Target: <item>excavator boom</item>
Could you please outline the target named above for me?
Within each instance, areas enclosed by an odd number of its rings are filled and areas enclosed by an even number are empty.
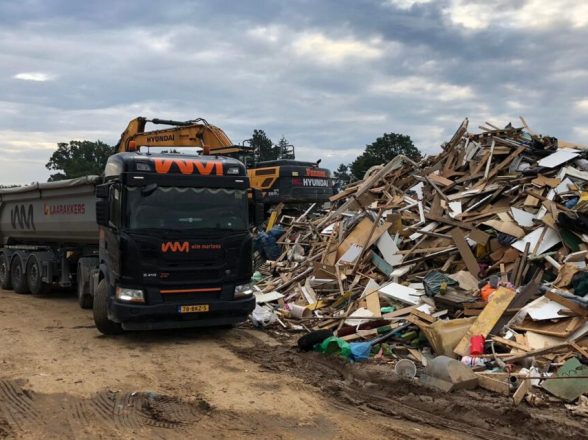
[[[130,121],[127,128],[122,134],[117,147],[117,152],[137,151],[141,146],[158,147],[201,147],[206,155],[217,149],[224,149],[235,146],[222,129],[210,124],[202,118],[188,121],[179,121],[156,119],[148,119],[141,116]],[[173,127],[145,132],[146,122],[158,125],[170,125]]]

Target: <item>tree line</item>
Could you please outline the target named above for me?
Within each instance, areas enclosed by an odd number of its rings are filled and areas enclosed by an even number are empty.
[[[72,141],[68,143],[60,142],[47,163],[45,168],[55,172],[49,176],[49,181],[55,181],[80,177],[87,175],[98,175],[102,174],[108,158],[116,152],[116,148],[101,141]],[[366,171],[373,166],[386,163],[399,154],[405,155],[415,161],[419,161],[422,157],[420,152],[414,145],[410,136],[396,133],[385,133],[372,143],[365,146],[364,152],[348,164],[341,163],[333,173],[333,177],[338,186],[343,186],[354,180],[362,179]],[[253,161],[258,162],[282,159],[295,159],[295,148],[283,135],[276,144],[268,137],[264,130],[254,129],[251,138],[243,143],[253,151]]]

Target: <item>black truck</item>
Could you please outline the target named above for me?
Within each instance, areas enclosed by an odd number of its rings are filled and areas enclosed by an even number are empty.
[[[115,334],[127,330],[134,330],[229,325],[245,320],[256,304],[249,282],[252,274],[252,241],[249,224],[263,216],[263,203],[254,203],[254,210],[248,200],[249,183],[245,167],[240,161],[225,157],[127,152],[113,155],[108,160],[103,177],[91,176],[60,182],[42,183],[0,191],[0,287],[22,293],[42,294],[53,285],[76,286],[80,307],[92,308],[96,326],[103,334]]]

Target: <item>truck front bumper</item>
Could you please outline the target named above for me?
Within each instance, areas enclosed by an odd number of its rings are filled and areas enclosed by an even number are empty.
[[[124,330],[146,330],[219,326],[236,324],[245,321],[255,306],[255,296],[243,299],[228,301],[217,301],[209,302],[209,312],[180,313],[178,304],[139,305],[119,302],[113,299],[109,306],[109,319],[121,323]]]

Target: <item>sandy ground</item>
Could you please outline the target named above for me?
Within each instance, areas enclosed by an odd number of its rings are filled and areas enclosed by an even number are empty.
[[[395,380],[388,366],[351,366],[316,354],[297,353],[290,342],[279,341],[262,332],[244,326],[229,330],[218,329],[131,333],[114,337],[101,336],[94,328],[90,311],[80,310],[73,295],[53,292],[45,298],[0,291],[0,439],[108,439],[112,438],[135,439],[358,439],[441,439],[588,438],[588,429],[579,421],[567,416],[560,407],[537,410],[511,407],[505,399],[469,392],[448,396]]]

